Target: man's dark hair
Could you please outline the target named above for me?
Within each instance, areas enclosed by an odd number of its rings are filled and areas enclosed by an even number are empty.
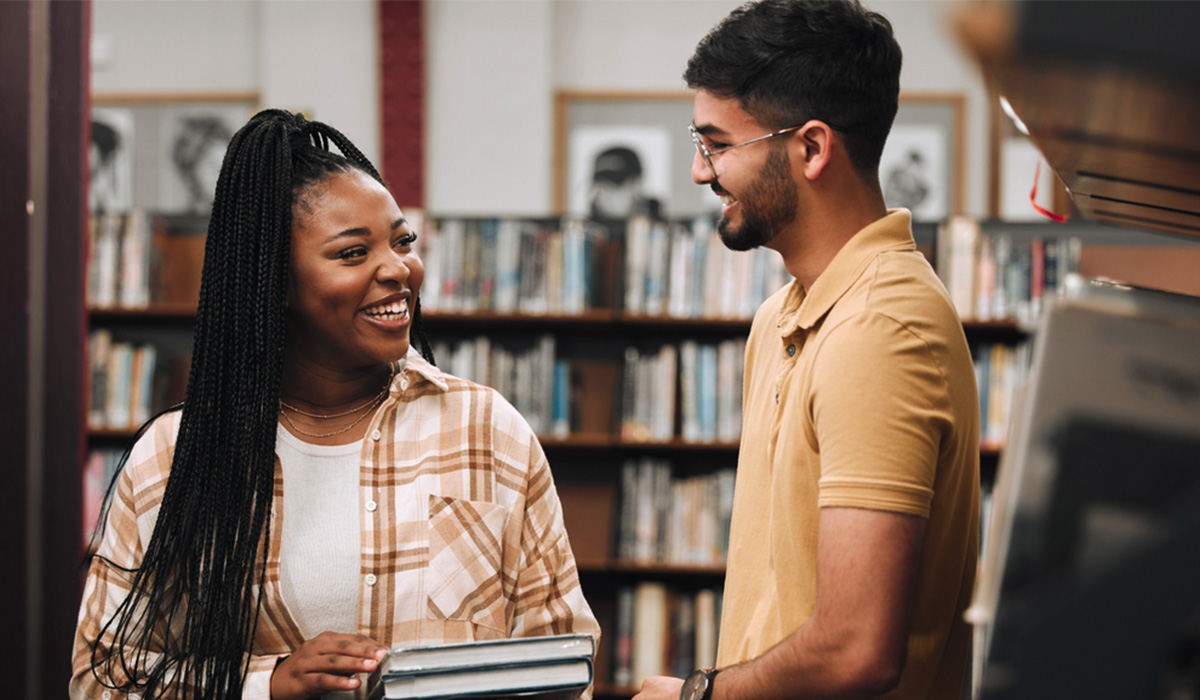
[[[328,126],[282,110],[268,110],[255,115],[230,141],[218,180],[207,237],[190,372],[182,411],[172,463],[152,535],[139,567],[132,572],[131,592],[108,619],[92,651],[92,671],[103,685],[140,694],[146,700],[167,697],[183,700],[240,698],[258,617],[269,552],[280,385],[284,360],[286,295],[294,208],[302,215],[323,183],[339,173],[360,171],[383,183],[377,170],[343,134]],[[421,329],[419,303],[414,307],[413,334],[423,356],[433,362],[428,340]],[[331,142],[342,154],[328,150]]]
[[[722,98],[736,98],[749,114],[769,129],[783,129],[817,118],[839,131],[854,168],[865,177],[876,177],[882,150],[897,110],[902,55],[888,19],[863,7],[857,0],[761,0],[738,7],[703,38],[690,59],[683,77],[690,88],[702,89]]]

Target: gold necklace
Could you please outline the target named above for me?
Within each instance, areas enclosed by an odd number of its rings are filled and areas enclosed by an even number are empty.
[[[394,377],[392,372],[380,393],[362,405],[340,413],[325,415],[307,412],[289,404],[280,399],[280,408],[279,413],[295,432],[308,437],[319,438],[333,437],[347,432],[364,420],[367,416],[372,415],[371,409],[381,404],[387,395]],[[323,433],[314,433],[306,431],[298,426],[290,416],[282,409],[286,408],[298,414],[323,420],[349,415],[363,410],[362,415],[346,426],[333,432]]]
[[[323,420],[333,418],[341,417],[358,412],[381,400],[387,393],[390,387],[391,380],[390,378],[380,393],[362,405],[340,413],[330,414],[325,415],[307,412],[280,399],[280,405],[298,414]]]
[[[319,438],[324,438],[336,436],[347,432],[364,420],[368,416],[372,415],[372,411],[366,411],[359,417],[343,428],[327,433],[314,433],[306,431],[300,428],[281,408],[279,413],[291,427],[295,431],[300,434],[308,437]],[[371,404],[377,405],[383,401],[383,393],[371,401]]]

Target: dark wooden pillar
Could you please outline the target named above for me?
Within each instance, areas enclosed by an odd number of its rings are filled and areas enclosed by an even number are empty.
[[[0,545],[10,569],[0,580],[0,598],[7,609],[5,631],[0,637],[0,655],[7,670],[5,696],[28,699],[65,697],[75,619],[80,597],[81,525],[81,472],[83,453],[85,208],[89,3],[11,0],[0,3],[0,184],[0,230],[5,252],[0,258],[0,429],[3,439],[4,482],[0,497]]]

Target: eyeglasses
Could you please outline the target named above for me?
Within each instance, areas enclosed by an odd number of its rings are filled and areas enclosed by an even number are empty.
[[[715,149],[709,149],[704,142],[700,133],[693,124],[688,124],[688,129],[697,151],[703,156],[714,176],[716,172],[713,157],[724,152],[765,140],[800,129],[803,125],[794,126],[779,130],[744,142]]]
[[[740,143],[710,150],[704,142],[700,133],[693,124],[688,124],[688,129],[695,146],[697,150],[704,158],[714,176],[716,175],[716,171],[713,157],[724,152],[798,130],[805,125],[800,125],[786,128]],[[846,130],[828,122],[824,122],[831,128],[838,131]]]

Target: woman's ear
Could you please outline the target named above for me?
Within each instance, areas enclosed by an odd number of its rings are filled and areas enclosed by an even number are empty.
[[[803,165],[802,172],[805,178],[812,180],[817,180],[832,157],[832,150],[834,146],[834,137],[832,128],[822,121],[813,119],[806,123],[797,133],[797,140]]]

